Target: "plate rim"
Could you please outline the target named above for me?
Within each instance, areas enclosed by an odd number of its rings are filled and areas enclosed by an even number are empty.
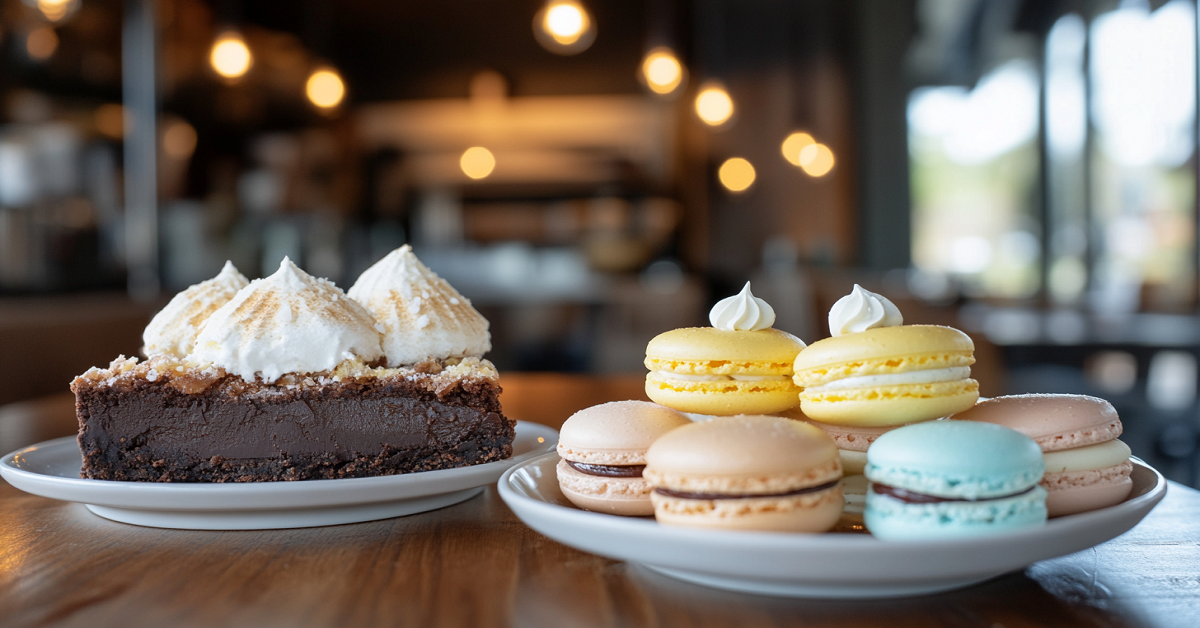
[[[57,500],[115,508],[199,512],[280,510],[358,505],[432,496],[494,483],[508,468],[553,451],[559,431],[543,424],[525,421],[516,421],[514,442],[523,435],[531,439],[544,438],[543,442],[534,444],[530,450],[506,459],[471,466],[377,477],[271,482],[226,483],[171,483],[118,481],[65,477],[18,467],[13,461],[41,449],[55,450],[76,446],[74,435],[56,438],[21,448],[0,457],[0,475],[13,487],[25,492]],[[151,502],[162,497],[203,500],[184,507]]]

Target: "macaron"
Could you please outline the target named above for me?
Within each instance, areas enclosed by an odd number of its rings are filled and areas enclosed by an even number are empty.
[[[899,325],[873,328],[817,341],[798,354],[794,363],[794,382],[804,390],[799,394],[801,410],[810,418],[829,424],[870,427],[903,425],[947,416],[971,407],[978,399],[978,382],[970,378],[970,365],[974,363],[974,343],[965,333],[949,327],[925,325]]]
[[[649,342],[646,351],[645,365],[649,371],[645,385],[646,394],[653,401],[684,412],[707,415],[772,414],[797,406],[799,389],[792,380],[794,360],[805,346],[804,342],[791,334],[772,328],[774,312],[766,302],[753,296],[748,282],[742,292],[719,302],[710,313],[711,327],[675,329],[658,335]]]
[[[835,444],[822,432],[813,426],[783,418],[759,415],[739,415],[688,425],[672,431],[657,440],[647,451],[644,475],[654,489],[651,496],[659,524],[724,529],[816,533],[830,530],[837,522],[845,505],[841,485],[842,472]]]
[[[1042,452],[1033,440],[1014,430],[992,424],[963,421],[933,421],[902,427],[882,435],[870,446],[865,474],[869,482],[863,521],[873,535],[884,540],[923,540],[979,536],[1044,524],[1047,517],[1045,490],[1037,485],[1044,471]]]
[[[586,510],[618,515],[647,516],[655,512],[650,499],[651,486],[642,476],[647,450],[656,439],[672,430],[692,423],[685,415],[669,408],[645,401],[616,401],[587,408],[572,415],[561,427],[557,451],[562,459],[556,468],[560,489],[569,501]]]
[[[967,411],[955,415],[952,419],[990,423],[1014,429],[1033,439],[1044,453],[1046,472],[1040,484],[1048,491],[1047,506],[1049,516],[1054,517],[1085,512],[1117,504],[1125,500],[1132,490],[1130,448],[1119,440],[1123,427],[1116,411],[1107,400],[1083,395],[1057,394],[1027,394],[994,398],[981,402]]]

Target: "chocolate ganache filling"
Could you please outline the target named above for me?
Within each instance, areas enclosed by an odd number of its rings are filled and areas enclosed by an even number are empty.
[[[704,500],[735,499],[774,498],[787,497],[823,491],[834,487],[841,481],[839,479],[823,484],[782,493],[764,494],[731,494],[678,491],[664,488],[654,488],[655,492],[661,495],[684,499]]]
[[[614,477],[631,478],[642,477],[645,465],[628,465],[624,466],[591,464],[567,460],[566,463],[571,467],[584,474],[606,477]]]
[[[1007,495],[993,497],[972,499],[960,497],[941,497],[915,492],[900,488],[878,483],[871,483],[871,490],[878,494],[886,495],[905,503],[914,504],[928,504],[948,502],[981,502],[1005,499],[1026,494],[1033,490],[1034,486],[1019,492]]]

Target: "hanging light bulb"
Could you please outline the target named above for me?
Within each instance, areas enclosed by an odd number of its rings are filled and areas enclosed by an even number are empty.
[[[724,86],[717,82],[709,81],[698,93],[695,102],[695,110],[700,119],[705,123],[711,126],[719,126],[727,122],[732,116],[734,112],[734,103]]]
[[[247,73],[253,62],[253,57],[241,34],[236,31],[225,31],[215,40],[210,53],[210,62],[213,68],[219,75],[228,80],[238,80]]]
[[[756,172],[753,166],[748,160],[738,157],[733,157],[725,161],[718,170],[718,177],[723,186],[728,190],[735,193],[744,191],[752,185],[756,178]]]
[[[641,79],[654,93],[662,95],[670,94],[676,91],[685,80],[685,70],[672,49],[665,47],[658,47],[647,53],[642,63],[641,70]]]
[[[571,55],[584,51],[592,44],[596,36],[596,26],[587,10],[576,0],[549,0],[543,8],[534,17],[533,28],[536,39],[544,48],[556,54]]]
[[[332,109],[342,102],[346,91],[344,81],[336,70],[330,67],[323,67],[315,70],[311,73],[306,83],[306,95],[313,104],[323,109]]]

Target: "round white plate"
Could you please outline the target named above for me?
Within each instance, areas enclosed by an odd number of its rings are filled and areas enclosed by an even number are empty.
[[[1053,519],[1043,526],[972,539],[912,542],[884,542],[865,534],[797,534],[710,530],[663,526],[648,518],[632,518],[588,512],[576,508],[560,494],[556,476],[557,453],[550,453],[514,466],[499,479],[499,494],[522,521],[549,538],[584,551],[620,560],[642,563],[651,569],[682,580],[713,587],[760,594],[801,597],[891,597],[930,593],[962,587],[1022,568],[1035,562],[1069,554],[1115,538],[1137,524],[1166,494],[1166,482],[1156,470],[1135,459],[1132,495],[1123,503],[1097,511]]]
[[[408,515],[453,505],[480,494],[485,486],[495,482],[507,468],[554,450],[558,431],[536,423],[517,422],[512,458],[473,466],[379,477],[288,482],[226,483],[160,483],[105,481],[79,478],[81,456],[74,436],[56,439],[18,450],[0,459],[0,475],[14,487],[36,495],[85,504],[93,513],[115,521],[150,527],[210,530],[237,530],[295,528],[344,524]]]

